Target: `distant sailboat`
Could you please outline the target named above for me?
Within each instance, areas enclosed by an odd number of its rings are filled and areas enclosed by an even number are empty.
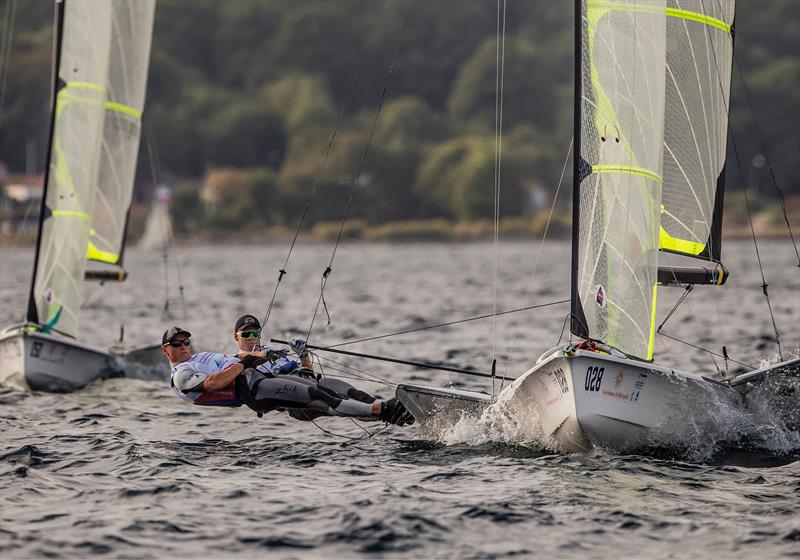
[[[122,269],[127,221],[135,175],[155,7],[155,0],[113,0],[107,3],[90,0],[65,0],[57,2],[56,56],[53,105],[47,168],[30,293],[25,322],[5,329],[0,336],[0,385],[54,391],[74,390],[116,372],[116,361],[110,354],[77,342],[84,279],[124,280],[126,272]],[[106,269],[86,270],[88,261],[105,264]]]
[[[158,187],[155,191],[149,214],[146,223],[144,232],[137,243],[137,248],[143,251],[150,251],[163,250],[170,244],[173,234],[171,215],[171,190],[167,187]]]
[[[658,285],[724,285],[728,272],[720,263],[722,207],[733,40],[734,1],[686,2],[679,0],[577,0],[576,5],[576,63],[571,332],[586,342],[552,348],[495,399],[484,393],[400,384],[396,394],[421,425],[439,429],[458,420],[463,412],[478,412],[500,402],[506,419],[526,433],[537,432],[548,447],[565,451],[584,451],[597,447],[626,451],[651,445],[662,435],[674,436],[715,424],[721,408],[746,409],[745,382],[800,369],[800,360],[795,359],[732,379],[674,370],[653,363]],[[663,266],[667,252],[705,261],[698,266]]]

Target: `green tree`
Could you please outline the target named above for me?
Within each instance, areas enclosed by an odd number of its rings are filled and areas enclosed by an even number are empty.
[[[462,220],[491,219],[494,214],[495,174],[495,140],[490,137],[467,137],[448,141],[435,147],[421,165],[415,188],[427,215],[448,217]],[[518,216],[527,210],[525,186],[530,182],[547,184],[547,178],[542,176],[542,171],[552,160],[552,155],[532,144],[513,144],[503,148],[500,182],[501,216]],[[524,130],[519,135],[524,137]]]
[[[188,233],[196,230],[203,226],[205,221],[203,215],[202,206],[199,195],[200,186],[199,181],[193,180],[183,180],[175,184],[172,189],[172,196],[171,213],[174,227],[176,232],[183,233]]]
[[[268,108],[275,113],[283,116],[287,130],[291,133],[298,131],[307,126],[333,127],[336,121],[336,113],[325,83],[322,77],[318,75],[290,74],[276,82],[264,86],[262,96]]]
[[[276,115],[259,105],[239,103],[223,107],[202,124],[200,128],[206,141],[206,158],[210,165],[240,167],[267,166],[275,169],[279,168],[284,158],[286,146],[286,138],[282,122]]]
[[[551,131],[555,123],[559,101],[555,96],[549,94],[547,80],[551,74],[551,61],[541,49],[525,39],[515,37],[506,39],[503,88],[503,122],[507,124],[533,123],[544,130]],[[448,103],[448,112],[453,123],[471,125],[479,131],[492,132],[495,127],[496,83],[496,42],[494,37],[486,40],[464,64],[452,88]]]
[[[430,144],[440,141],[448,135],[447,125],[445,119],[430,108],[428,104],[419,97],[408,96],[387,103],[383,108],[375,132],[374,143],[384,149],[398,153],[415,153],[426,148]]]
[[[202,196],[205,206],[208,223],[214,227],[238,229],[250,225],[276,224],[281,222],[280,208],[275,202],[278,187],[276,177],[273,171],[264,167],[241,169],[221,168],[210,171],[206,178]]]
[[[185,89],[181,101],[173,105],[154,102],[146,106],[144,116],[144,126],[150,130],[155,143],[160,163],[165,169],[183,176],[199,176],[205,171],[206,165],[205,151],[207,119],[209,115],[214,114],[233,104],[234,96],[223,90],[200,87]]]

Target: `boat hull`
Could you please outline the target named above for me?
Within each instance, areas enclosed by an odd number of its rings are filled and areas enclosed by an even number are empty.
[[[100,379],[119,376],[121,372],[116,359],[111,355],[73,341],[52,335],[38,332],[26,332],[17,330],[0,334],[0,386],[18,389],[54,392],[68,392],[80,389]]]
[[[543,440],[548,447],[571,452],[585,452],[597,447],[622,452],[649,447],[678,447],[682,441],[694,440],[699,433],[719,433],[720,413],[744,409],[742,394],[723,384],[700,376],[627,359],[590,352],[577,351],[573,356],[556,356],[536,366],[515,380],[500,399],[517,422],[525,422],[528,417],[539,425]]]
[[[586,452],[596,448],[625,452],[651,447],[678,447],[685,441],[699,441],[696,436],[720,432],[726,414],[744,409],[742,393],[732,388],[701,376],[672,370],[643,362],[580,350],[567,355],[559,351],[529,370],[502,391],[494,402],[488,395],[447,389],[402,385],[398,387],[397,395],[426,432],[440,433],[467,414],[479,421],[481,416],[503,429],[505,434],[522,443],[533,442],[559,452]]]
[[[399,384],[396,390],[396,396],[413,416],[425,434],[429,434],[434,437],[455,424],[465,416],[478,417],[492,402],[491,394],[453,389],[432,387],[409,384]]]

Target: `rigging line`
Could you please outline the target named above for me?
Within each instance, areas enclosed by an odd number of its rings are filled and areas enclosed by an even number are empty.
[[[341,239],[345,225],[349,215],[362,171],[373,139],[377,123],[391,79],[399,50],[409,22],[413,0],[410,0],[402,29],[397,41],[381,94],[378,102],[371,126],[366,146],[352,183],[348,200],[333,249],[329,263],[322,275],[320,294],[307,332],[306,339],[310,338],[314,323],[319,310],[320,303],[324,302],[324,292]]]
[[[150,127],[145,127],[142,121],[142,126],[145,131],[145,141],[147,144],[147,152],[150,159],[150,170],[157,189],[161,182],[161,164],[158,158],[158,148],[150,131]],[[178,279],[178,294],[181,304],[181,310],[184,322],[189,321],[189,314],[183,287],[183,269],[179,255],[175,255],[175,269]],[[164,313],[168,313],[169,303],[169,246],[166,234],[162,239],[161,248],[163,252],[164,262],[164,272],[166,284],[165,288],[166,292],[164,303]]]
[[[322,359],[347,369],[350,372],[356,372],[368,378],[374,379],[376,382],[380,382],[391,385],[395,384],[386,379],[375,374],[372,374],[359,369],[342,362],[338,361],[328,357],[324,357],[317,354],[314,354],[322,368]],[[328,364],[328,368],[337,369],[329,365]],[[343,371],[341,368],[336,371]]]
[[[426,369],[452,372],[490,378],[494,376],[492,374],[448,366],[402,359],[392,357],[348,351],[321,346],[307,345],[309,349],[336,353],[356,357],[401,364]],[[270,341],[282,344],[289,344],[287,341],[274,338]]]
[[[695,330],[695,335],[699,340],[701,337],[703,330],[692,308],[691,304],[687,301],[686,305],[689,310],[689,315]],[[668,253],[659,253],[668,261],[667,263],[671,268],[671,272],[674,282],[678,283],[674,268],[671,263],[671,255]],[[715,369],[721,377],[722,373],[713,354],[711,354],[710,357]],[[724,336],[721,327],[719,335],[724,345]],[[667,316],[657,330],[657,333],[669,317]],[[675,306],[676,309],[680,301]],[[685,295],[681,300],[685,299]],[[718,327],[720,322],[718,320]]]
[[[571,317],[571,313],[567,313],[565,317],[560,333],[556,346],[560,345],[566,326],[567,323]]]
[[[352,373],[347,370],[331,366],[328,366],[328,368],[336,373],[334,374],[337,379],[349,379],[364,382],[374,383],[379,385],[383,385],[389,387],[396,386],[396,383],[390,382],[384,382],[371,379],[367,377],[357,375]]]
[[[753,240],[760,271],[762,281],[761,288],[766,300],[776,338],[776,342],[781,360],[783,359],[780,334],[776,322],[774,314],[769,297],[768,290],[768,285],[765,278],[753,223],[751,209],[747,192],[747,187],[743,184],[743,190],[750,228]],[[735,149],[735,141],[734,148]]]
[[[158,165],[156,161],[155,154],[149,127],[147,123],[143,121],[142,126],[144,133],[149,164],[152,180],[157,189],[160,183],[160,175]],[[161,320],[165,321],[169,319],[169,307],[170,303],[169,296],[169,274],[168,253],[165,241],[162,240],[162,257],[164,277],[164,300],[161,315]]]
[[[539,245],[533,268],[529,276],[529,283],[527,292],[523,300],[525,302],[529,301],[533,290],[533,278],[537,270],[538,266],[553,214],[557,203],[570,155],[573,154],[574,136],[570,138],[570,142],[566,153],[562,170],[553,200]],[[508,372],[511,357],[510,352],[506,359],[501,380],[500,391],[503,388]],[[515,340],[519,337],[520,327],[519,322],[517,322],[512,335],[511,340]],[[566,300],[558,303],[570,302],[572,300]],[[579,154],[572,156],[579,157]]]
[[[357,83],[367,52],[371,49],[377,27],[387,2],[383,2],[370,30],[366,44],[361,53],[360,58],[352,77],[343,102],[340,107],[336,122],[328,143],[325,154],[314,178],[311,191],[306,201],[303,212],[296,229],[283,265],[279,271],[278,279],[275,285],[274,291],[261,325],[266,327],[276,300],[280,283],[286,274],[289,261],[317,190],[320,179],[326,170],[330,153],[331,153],[337,134],[356,83]]]
[[[493,267],[492,281],[493,291],[492,342],[492,352],[491,356],[494,364],[496,356],[497,324],[497,300],[498,294],[497,283],[499,264],[499,236],[501,181],[503,109],[504,85],[505,31],[506,27],[507,4],[506,0],[502,0],[502,9],[501,1],[497,0],[497,25],[496,74],[495,135],[495,169],[494,204]],[[493,379],[493,394],[494,392],[494,377]]]
[[[491,317],[496,314],[484,314],[486,315],[477,316],[464,319],[410,329],[349,341],[327,346],[324,348],[335,348],[352,344],[386,338],[426,330],[459,324],[487,318]],[[570,303],[569,299],[557,301],[498,312],[496,315],[505,315],[565,303]]]
[[[496,349],[496,321],[495,314],[497,310],[496,306],[497,302],[497,287],[496,283],[497,273],[497,211],[498,177],[499,166],[498,160],[499,94],[500,84],[500,40],[501,0],[496,0],[497,15],[496,18],[496,62],[495,67],[496,71],[495,76],[495,124],[494,168],[493,187],[494,191],[493,238],[493,268],[492,279],[493,301],[492,326],[492,347],[491,356],[494,360]],[[493,394],[494,392],[494,379],[493,381]]]
[[[758,121],[755,114],[754,108],[741,66],[735,50],[734,49],[733,54],[739,76],[745,95],[759,140],[760,145],[766,159],[772,182],[774,187],[778,193],[784,218],[798,261],[798,267],[800,267],[800,252],[794,238],[790,223],[787,214],[783,190],[778,185],[773,166],[768,154],[766,146]]]
[[[333,432],[321,427],[314,419],[308,420],[321,431],[326,434],[332,436],[350,440],[354,440],[359,441],[357,440],[368,439],[363,436],[357,437],[341,434]]]
[[[762,280],[761,288],[766,300],[776,338],[776,343],[778,347],[779,355],[783,360],[780,334],[777,325],[767,290],[768,286],[765,277],[753,223],[752,216],[747,187],[742,168],[735,136],[732,129],[730,129],[731,144],[734,150],[736,165],[741,180],[747,214],[760,272]],[[728,115],[730,115],[730,110],[729,103],[725,102],[724,89],[715,50],[710,39],[710,33],[708,26],[704,26],[708,37],[714,62],[719,85],[722,93],[722,100]]]
[[[702,347],[693,344],[683,340],[674,337],[662,332],[658,332],[657,334],[675,341],[686,345],[710,354],[721,358],[725,358],[725,356]],[[735,360],[727,356],[727,360],[738,364],[751,369],[757,369],[753,366],[740,361]]]
[[[694,287],[690,284],[686,286],[684,291],[672,308],[658,326],[655,332],[660,332],[665,324],[671,317],[680,305],[687,297]]]
[[[16,12],[16,0],[11,0],[6,5],[3,24],[4,34],[3,41],[0,42],[0,126],[3,122],[4,110],[5,106],[4,101],[9,67],[10,55],[12,48],[15,22]]]

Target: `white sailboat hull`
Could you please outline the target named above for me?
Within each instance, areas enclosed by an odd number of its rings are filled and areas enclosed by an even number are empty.
[[[585,452],[597,448],[623,452],[654,446],[673,446],[700,433],[713,429],[720,421],[721,412],[744,408],[741,392],[698,375],[675,371],[654,365],[592,352],[578,351],[568,357],[560,353],[537,365],[518,378],[500,394],[493,404],[490,399],[466,399],[451,390],[402,385],[398,387],[398,396],[425,430],[441,430],[444,422],[470,414],[476,417],[491,409],[494,417],[502,416],[505,429],[519,437],[542,443],[554,451]]]
[[[111,355],[76,342],[49,334],[37,332],[22,332],[15,330],[0,334],[0,386],[24,390],[33,390],[55,392],[67,392],[80,389],[100,379],[122,375],[116,359]]]
[[[512,383],[500,398],[517,422],[535,421],[539,423],[543,440],[548,446],[560,450],[574,452],[587,451],[595,447],[605,448],[621,452],[652,446],[674,446],[683,439],[701,432],[712,431],[719,420],[719,412],[743,407],[742,395],[734,389],[700,376],[631,360],[590,352],[577,351],[573,356],[563,357],[557,356],[533,368]]]

